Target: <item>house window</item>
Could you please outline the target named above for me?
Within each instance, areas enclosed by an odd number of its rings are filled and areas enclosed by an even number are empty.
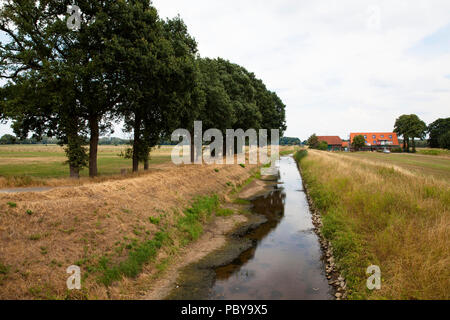
[[[388,137],[391,139],[394,137],[391,135]]]
[[[371,137],[374,139],[376,139],[376,136],[374,135]]]
[[[384,138],[384,135],[381,135],[381,138]]]
[[[367,139],[367,136],[365,134],[364,138]]]
[[[377,143],[375,139],[373,142],[373,144],[376,144]]]

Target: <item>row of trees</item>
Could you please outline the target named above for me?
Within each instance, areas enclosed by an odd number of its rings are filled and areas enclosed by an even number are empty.
[[[410,152],[412,146],[412,152],[416,153],[416,138],[424,140],[427,134],[429,134],[429,146],[433,148],[441,148],[450,149],[450,118],[443,119],[439,119],[427,126],[425,122],[420,119],[417,115],[413,114],[409,115],[401,115],[396,121],[394,127],[394,132],[403,137],[403,152]]]
[[[21,144],[42,144],[46,145],[50,144],[53,145],[60,144],[60,141],[56,138],[51,138],[44,135],[38,139],[34,138],[19,139],[15,136],[10,134],[4,134],[0,139],[0,144],[6,145]],[[121,145],[130,145],[130,139],[123,139],[115,137],[104,137],[99,139],[99,145],[112,145],[116,146]],[[90,143],[86,139],[85,144]]]
[[[180,17],[163,21],[148,0],[122,1],[75,1],[82,11],[81,28],[77,33],[66,26],[66,10],[71,1],[20,1],[6,0],[0,11],[0,31],[7,35],[9,40],[0,44],[0,76],[9,82],[0,89],[0,119],[12,119],[14,132],[22,140],[31,134],[38,139],[43,136],[56,137],[65,148],[72,177],[78,177],[80,169],[89,165],[89,176],[97,176],[97,148],[101,135],[112,133],[113,123],[123,121],[127,132],[133,133],[132,152],[133,171],[137,171],[141,162],[147,170],[150,150],[162,140],[167,140],[173,130],[180,127],[193,131],[193,120],[203,120],[203,128],[236,129],[260,128],[285,130],[285,106],[276,94],[267,90],[263,82],[242,67],[221,59],[204,59],[198,55],[196,41],[189,34],[186,26]],[[84,145],[89,140],[89,149]]]
[[[280,138],[280,145],[301,145],[302,143],[300,139],[299,138],[289,137],[284,137]]]

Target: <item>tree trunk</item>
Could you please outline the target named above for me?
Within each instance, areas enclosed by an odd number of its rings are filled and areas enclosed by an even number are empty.
[[[138,172],[139,168],[139,156],[140,140],[140,136],[141,120],[139,116],[135,115],[134,131],[133,148],[133,155],[132,160],[133,172]]]
[[[99,126],[98,119],[96,116],[92,116],[89,121],[90,133],[90,138],[89,161],[89,175],[92,179],[92,177],[96,177],[98,175],[97,156],[98,152],[99,132]]]
[[[191,160],[191,164],[194,164],[195,162],[195,147],[194,134],[191,134],[191,139],[190,152]]]
[[[66,156],[68,157],[68,161],[70,173],[70,177],[74,179],[78,179],[80,177],[79,173],[81,168],[85,165],[85,156],[84,150],[82,146],[82,139],[78,135],[77,130],[76,132],[77,126],[73,123],[68,124],[67,141],[67,145],[65,149]]]
[[[410,141],[408,136],[407,141],[407,151],[409,154],[410,150]]]
[[[412,152],[415,153],[416,153],[416,145],[414,137],[412,139]]]
[[[70,166],[70,178],[75,179],[79,179],[80,175],[79,177],[79,167],[76,167],[72,165],[68,165]]]
[[[147,171],[149,170],[149,159],[147,159],[149,158],[145,159],[144,164],[144,170]]]
[[[403,152],[406,152],[407,150],[407,139],[404,135],[403,140]]]

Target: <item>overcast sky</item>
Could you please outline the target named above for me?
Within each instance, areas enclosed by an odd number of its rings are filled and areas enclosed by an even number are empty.
[[[346,139],[350,132],[373,131],[392,131],[395,120],[400,114],[415,113],[428,124],[438,118],[450,117],[450,0],[341,0],[337,1],[281,0],[154,0],[154,4],[162,17],[171,17],[180,14],[198,43],[201,57],[221,57],[243,66],[265,82],[269,89],[277,92],[287,106],[287,135],[305,139],[313,133],[320,135],[338,135]],[[0,135],[8,130],[7,126],[0,126]],[[119,129],[115,136],[122,136]]]

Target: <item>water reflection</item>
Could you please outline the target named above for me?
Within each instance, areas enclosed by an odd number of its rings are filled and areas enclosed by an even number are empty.
[[[258,243],[255,247],[245,252],[229,265],[216,269],[216,282],[211,292],[210,299],[250,299],[254,300],[275,299],[331,299],[330,289],[323,270],[320,247],[317,236],[314,232],[306,196],[302,189],[301,178],[294,160],[289,157],[283,157],[279,162],[281,181],[284,187],[253,201],[253,212],[264,215],[268,218],[268,222],[246,236]]]

